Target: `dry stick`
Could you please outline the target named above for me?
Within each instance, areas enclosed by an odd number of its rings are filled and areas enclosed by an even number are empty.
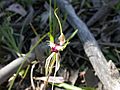
[[[42,62],[44,59],[45,58],[44,53],[48,48],[49,47],[44,44],[45,43],[41,43],[36,47],[34,46],[36,46],[39,40],[37,36],[36,38],[32,40],[31,47],[32,45],[31,50],[35,47],[35,49],[32,53],[30,53],[29,57],[27,53],[26,56],[21,57],[14,60],[10,63],[1,69],[0,70],[0,84],[4,83],[4,82],[16,72],[20,66],[22,64],[23,64],[24,60],[25,61],[24,65],[21,66],[24,66],[22,68],[26,67],[29,63],[36,59],[40,60]],[[47,34],[41,38],[42,40]]]
[[[79,18],[77,16],[72,6],[65,0],[57,0],[57,4],[63,13],[67,13],[68,17],[67,18],[68,21],[73,27],[78,29],[79,31],[78,30],[78,35],[83,44],[83,45],[85,52],[87,55],[95,71],[97,76],[98,76],[100,80],[103,84],[108,90],[120,90],[120,84],[117,79],[114,79],[111,75],[111,71],[110,73],[109,68],[106,60],[104,56],[99,48],[97,43],[93,36],[89,31],[89,30],[83,21]],[[53,1],[54,3],[54,0]]]
[[[28,58],[27,59],[24,64],[23,66],[25,66],[23,68],[27,66],[29,64],[31,64],[29,63],[36,59],[40,60],[42,62],[45,58],[44,53],[46,49],[47,51],[48,47],[49,46],[47,46],[43,43],[42,43],[38,45],[32,53],[31,53],[28,57],[26,53],[26,56],[21,57],[14,60],[12,62],[0,69],[0,84],[4,83],[4,82],[16,72],[20,66],[24,61],[26,58]],[[33,42],[32,40],[32,45],[30,46],[34,46],[38,40],[38,38],[32,39],[35,41]]]
[[[107,14],[108,16],[109,12],[113,9],[113,5],[114,6],[120,1],[118,0],[113,0],[109,2],[109,3],[102,6],[91,18],[87,23],[87,26],[91,26],[92,25],[101,19],[103,19]]]
[[[35,90],[35,85],[33,79],[33,69],[34,69],[36,64],[35,63],[32,65],[31,72],[30,76],[32,89]]]
[[[13,75],[13,73],[15,73],[18,69],[21,64],[22,64],[26,57],[27,57],[27,59],[23,66],[25,67],[26,66],[32,61],[35,59],[35,54],[33,53],[31,53],[30,56],[26,56],[18,58],[14,60],[10,63],[1,69],[0,70],[0,84],[1,84],[7,80],[7,79]]]

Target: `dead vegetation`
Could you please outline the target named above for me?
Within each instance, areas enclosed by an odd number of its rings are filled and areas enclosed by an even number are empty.
[[[120,50],[119,52],[120,44],[120,1],[118,0],[53,0],[46,1],[48,0],[12,0],[6,1],[8,0],[2,0],[0,3],[0,64],[0,90],[7,90],[5,89],[14,90],[12,89],[19,90],[48,90],[52,88],[52,83],[55,83],[53,90],[68,90],[66,89],[77,90],[119,90],[120,86],[119,79],[120,55]],[[52,71],[47,79],[45,75],[45,63],[47,59],[51,53],[51,49],[48,45],[48,41],[54,39],[56,45],[58,45],[60,33],[59,26],[58,22],[54,14],[54,9],[58,8],[57,14],[59,18],[62,25],[63,33],[65,34],[66,40],[74,33],[75,29],[79,29],[76,35],[70,39],[69,44],[65,47],[63,51],[60,51],[60,68],[54,64],[51,63]],[[57,67],[59,69],[54,77],[54,73]],[[53,52],[58,52],[55,45]]]

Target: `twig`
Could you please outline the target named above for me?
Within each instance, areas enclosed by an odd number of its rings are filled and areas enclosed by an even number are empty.
[[[49,34],[47,33],[45,34],[36,42],[35,41],[32,43],[30,51],[24,56],[16,59],[12,61],[12,62],[1,69],[0,70],[0,84],[1,84],[5,81],[17,71],[16,75],[17,74],[18,74],[21,69],[22,68],[29,64],[29,63],[37,58],[39,60],[43,59],[44,58],[46,57],[43,55],[44,51],[48,48],[45,48],[45,44],[44,47],[39,47],[42,45],[40,43],[40,46],[38,44]],[[15,79],[14,79],[10,87],[11,88],[13,83]],[[36,49],[35,50],[35,51],[32,50]],[[42,51],[42,55],[41,53]]]
[[[30,79],[31,77],[31,85],[33,89],[34,90],[35,90],[35,87],[33,79],[33,70],[36,64],[33,64],[31,70]]]
[[[1,69],[0,70],[0,84],[1,84],[7,80],[7,79],[13,75],[13,73],[15,73],[24,60],[26,57],[26,56],[22,57],[21,57],[14,60],[10,63]],[[31,61],[35,59],[35,54],[33,53],[31,53],[27,60],[24,64],[24,67],[23,68],[28,65]]]

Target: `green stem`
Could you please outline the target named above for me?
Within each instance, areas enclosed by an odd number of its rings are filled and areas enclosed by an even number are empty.
[[[63,34],[62,30],[62,26],[58,16],[56,13],[56,12],[58,9],[57,7],[54,12],[55,15],[58,21],[60,29],[60,33]]]

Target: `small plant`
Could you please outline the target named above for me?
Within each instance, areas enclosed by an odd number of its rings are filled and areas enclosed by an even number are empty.
[[[49,41],[49,45],[51,49],[51,53],[52,52],[48,58],[46,60],[46,65],[45,63],[46,70],[45,74],[47,75],[51,73],[51,69],[52,69],[55,61],[56,61],[56,68],[55,66],[56,70],[54,71],[57,71],[58,70],[60,65],[59,66],[60,57],[60,53],[58,52],[62,51],[63,51],[63,50],[66,46],[68,43],[69,42],[65,43],[66,42],[64,34],[63,35],[61,24],[58,17],[56,13],[57,9],[56,8],[55,12],[54,12],[57,19],[59,23],[60,27],[60,34],[61,32],[59,39],[58,37],[59,41],[57,44],[53,41]],[[53,60],[54,58],[55,60]],[[52,60],[51,61],[51,59],[52,59]],[[51,63],[51,64],[50,65],[50,63]]]
[[[2,36],[2,41],[5,45],[6,44],[7,47],[6,48],[10,50],[10,51],[19,55],[20,51],[18,47],[18,43],[17,43],[15,38],[14,37],[14,32],[12,28],[11,26],[10,28],[10,24],[8,19],[4,21],[2,25],[0,25],[0,32]]]
[[[55,65],[55,69],[54,76],[55,78],[56,74],[60,67],[60,62],[61,58],[60,57],[60,53],[59,52],[64,50],[69,43],[69,40],[74,37],[74,36],[77,32],[77,30],[66,40],[64,35],[62,31],[62,26],[60,21],[56,13],[56,12],[58,9],[59,8],[55,9],[54,13],[57,19],[60,29],[60,35],[58,39],[60,41],[57,43],[54,42],[54,40],[53,38],[50,42],[49,40],[49,45],[51,49],[51,53],[46,60],[45,69],[45,73],[47,77],[47,80],[45,81],[48,81],[49,77],[52,72],[53,67],[54,69],[54,63]],[[53,88],[51,89],[53,90]]]

